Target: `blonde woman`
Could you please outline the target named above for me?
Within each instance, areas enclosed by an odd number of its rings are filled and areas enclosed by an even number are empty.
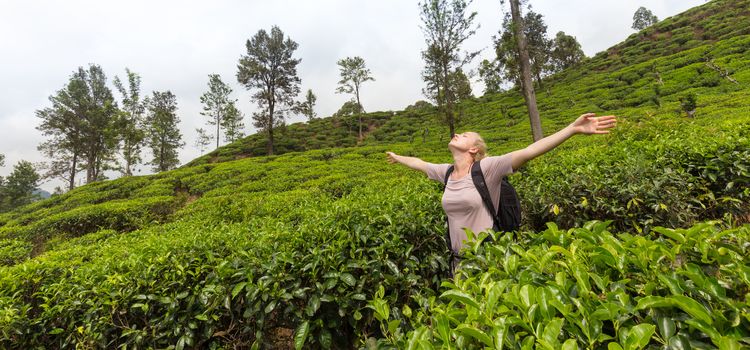
[[[472,180],[470,173],[474,162],[478,162],[491,196],[491,203],[499,203],[501,179],[518,169],[527,162],[551,150],[576,134],[607,134],[616,124],[616,116],[596,117],[593,112],[581,116],[565,128],[532,144],[525,148],[499,156],[488,157],[486,144],[480,135],[474,132],[466,132],[454,135],[448,145],[454,160],[452,172],[446,182],[445,176],[451,164],[432,164],[417,158],[397,155],[392,152],[386,152],[389,163],[399,163],[423,172],[431,179],[446,184],[442,200],[442,206],[448,218],[448,228],[452,253],[457,256],[467,238],[465,228],[477,233],[493,228],[493,215],[484,203]]]

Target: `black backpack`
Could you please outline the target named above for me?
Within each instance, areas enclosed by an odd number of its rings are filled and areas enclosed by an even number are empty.
[[[485,181],[479,162],[474,162],[471,169],[471,175],[473,182],[481,197],[485,205],[493,215],[493,230],[497,232],[509,232],[516,231],[520,227],[521,215],[521,208],[517,193],[505,176],[501,181],[501,187],[498,206],[496,210],[492,202],[490,193]],[[445,176],[444,184],[446,187],[449,178],[454,169],[452,164],[447,170]],[[447,235],[447,241],[450,247],[450,234],[448,230]],[[490,235],[487,239],[491,239]]]

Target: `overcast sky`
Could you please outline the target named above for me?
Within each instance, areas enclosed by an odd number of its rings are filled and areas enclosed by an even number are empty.
[[[38,163],[45,160],[35,147],[45,140],[35,127],[39,124],[34,111],[50,106],[48,97],[63,87],[76,67],[96,63],[102,67],[110,82],[115,75],[123,77],[126,67],[141,75],[143,92],[171,90],[177,97],[180,125],[186,145],[180,152],[180,161],[184,163],[200,155],[194,144],[196,127],[205,127],[199,97],[207,90],[208,74],[219,74],[234,90],[233,96],[246,116],[247,133],[255,132],[248,117],[257,108],[249,99],[249,93],[236,80],[237,62],[246,51],[245,42],[260,29],[269,30],[274,24],[300,45],[294,56],[303,59],[297,68],[302,90],[312,89],[318,98],[316,110],[319,116],[329,116],[351,97],[335,93],[338,76],[337,60],[349,56],[363,56],[376,81],[364,83],[361,91],[362,103],[367,111],[399,110],[423,98],[420,72],[423,66],[420,54],[425,45],[420,26],[418,2],[401,0],[237,1],[80,1],[0,0],[0,154],[6,155],[5,166],[0,168],[0,176],[7,176],[16,162],[22,159]],[[560,30],[577,38],[588,57],[623,40],[632,33],[632,15],[639,6],[648,7],[660,20],[701,4],[706,0],[647,0],[633,1],[611,0],[530,0],[534,10],[544,16],[550,37]],[[484,50],[470,68],[475,68],[482,58],[493,58],[492,37],[499,29],[505,7],[497,0],[474,0],[470,8],[477,12],[478,32],[464,45],[466,50]],[[50,191],[62,182],[49,180],[40,187]],[[481,95],[481,84],[474,85],[474,93]],[[287,123],[301,121],[302,117],[291,117]],[[149,173],[148,167],[143,166],[141,174]]]

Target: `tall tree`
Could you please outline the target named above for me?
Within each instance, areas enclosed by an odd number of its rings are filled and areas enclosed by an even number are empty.
[[[575,37],[568,35],[561,31],[558,32],[553,40],[552,50],[550,58],[552,69],[555,73],[571,67],[575,65],[585,58],[585,55],[580,44]]]
[[[87,101],[87,112],[84,116],[82,139],[84,161],[86,169],[87,183],[103,179],[103,170],[115,169],[110,165],[114,162],[115,153],[118,147],[120,112],[116,104],[111,91],[107,85],[106,77],[100,66],[91,64],[87,71],[80,67],[77,74],[85,83],[88,90]]]
[[[311,89],[308,89],[304,101],[296,103],[295,108],[295,112],[306,116],[309,120],[313,120],[317,115],[314,110],[317,98]]]
[[[99,66],[92,64],[88,70],[81,67],[70,77],[67,85],[49,98],[53,106],[36,111],[36,116],[41,119],[41,124],[36,128],[52,138],[39,146],[39,150],[52,159],[51,172],[44,176],[60,176],[68,181],[70,190],[74,187],[76,173],[82,169],[86,170],[88,183],[102,178],[102,170],[109,169],[118,145],[120,112],[117,108],[110,89],[106,85],[106,77]]]
[[[273,154],[274,147],[273,132],[274,128],[282,124],[289,108],[294,107],[294,98],[300,91],[300,80],[297,75],[297,66],[301,60],[292,57],[299,44],[288,38],[284,39],[284,34],[277,26],[273,26],[269,33],[261,29],[246,43],[247,55],[243,55],[240,59],[238,67],[237,79],[249,90],[258,89],[251,97],[258,105],[260,111],[253,114],[254,125],[266,132],[268,136],[267,151],[269,155]]]
[[[143,128],[143,116],[145,107],[140,95],[140,88],[141,78],[137,73],[133,72],[126,68],[126,72],[128,87],[125,86],[118,76],[115,76],[113,83],[121,95],[122,113],[121,131],[122,147],[122,157],[125,164],[120,170],[124,176],[131,176],[134,168],[142,161],[141,156],[141,149],[144,141],[145,135]]]
[[[234,101],[229,101],[224,112],[224,116],[221,127],[224,127],[225,133],[225,141],[230,143],[235,141],[244,136],[244,122],[243,124],[244,115],[236,106]]]
[[[523,31],[526,37],[526,41],[530,62],[529,62],[532,75],[541,89],[542,85],[542,79],[551,69],[549,62],[550,53],[552,48],[552,41],[547,36],[547,27],[543,19],[543,16],[534,12],[530,9],[523,19]],[[520,86],[521,84],[521,70],[517,39],[514,30],[512,18],[509,13],[506,13],[503,23],[499,38],[495,38],[495,48],[498,59],[498,66],[504,70],[506,79]]]
[[[211,137],[204,129],[200,128],[196,128],[196,131],[198,135],[195,142],[195,147],[199,149],[201,153],[201,155],[203,154],[206,148],[211,142]]]
[[[209,90],[200,97],[200,100],[203,105],[203,112],[200,114],[208,117],[208,124],[216,127],[215,140],[217,149],[219,146],[221,131],[221,127],[225,122],[226,115],[229,103],[231,102],[229,95],[231,94],[232,90],[227,84],[222,81],[220,75],[216,74],[209,74],[209,83],[208,81]]]
[[[526,36],[523,29],[524,25],[519,6],[519,0],[509,0],[511,9],[511,15],[513,23],[513,31],[515,35],[518,48],[519,58],[521,70],[521,85],[523,90],[523,94],[527,107],[534,141],[540,140],[543,136],[540,118],[536,102],[536,98],[532,80],[529,54],[527,46]]]
[[[639,31],[644,29],[658,22],[658,17],[654,15],[651,11],[641,5],[636,11],[633,16],[633,20],[632,29]]]
[[[7,177],[0,194],[0,207],[5,211],[30,203],[38,198],[34,193],[38,186],[40,177],[33,165],[30,162],[21,160],[15,165],[12,173]]]
[[[472,24],[476,16],[476,12],[467,13],[467,6],[472,1],[456,0],[428,0],[420,4],[420,15],[427,48],[422,52],[422,56],[425,61],[425,67],[422,73],[426,86],[423,91],[426,96],[434,101],[443,120],[449,127],[450,137],[454,135],[458,117],[456,113],[456,105],[458,101],[456,81],[455,72],[473,59],[479,52],[467,52],[462,55],[460,51],[462,44],[477,30]]]
[[[363,114],[365,110],[361,104],[360,93],[361,84],[367,81],[374,81],[370,71],[366,66],[364,59],[358,56],[353,57],[347,57],[336,62],[339,66],[341,79],[338,83],[339,85],[335,92],[340,93],[354,94],[353,95]],[[360,113],[358,125],[359,125],[359,139],[362,139],[362,117]]]
[[[179,163],[177,149],[183,147],[182,136],[178,127],[180,120],[176,114],[177,107],[175,95],[170,91],[160,92],[154,91],[151,97],[146,99],[146,103],[148,114],[146,118],[146,122],[148,129],[147,141],[152,151],[153,158],[149,164],[153,165],[153,170],[157,172],[165,171],[175,168]]]

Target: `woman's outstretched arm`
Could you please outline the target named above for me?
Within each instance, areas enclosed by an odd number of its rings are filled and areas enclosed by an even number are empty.
[[[572,136],[578,134],[607,134],[611,128],[615,127],[616,123],[616,116],[609,116],[595,117],[595,113],[588,113],[581,116],[572,123],[563,129],[551,135],[537,141],[525,148],[510,153],[512,161],[512,167],[514,171],[519,168],[527,162],[553,149],[565,141]]]
[[[426,175],[427,171],[428,163],[418,158],[397,155],[392,152],[386,152],[387,156],[388,163],[399,163],[407,166],[410,168],[424,172]]]

